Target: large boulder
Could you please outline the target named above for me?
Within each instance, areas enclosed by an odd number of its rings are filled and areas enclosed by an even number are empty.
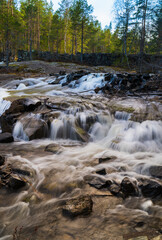
[[[27,117],[25,119],[24,117],[21,121],[23,128],[23,130],[28,139],[28,140],[39,139],[47,137],[47,129],[48,127],[46,122],[40,119],[33,118]]]
[[[4,133],[0,133],[0,143],[10,143],[14,141],[14,139],[11,133],[5,132]]]
[[[63,215],[69,217],[76,217],[80,215],[84,215],[82,216],[88,215],[92,212],[93,202],[90,196],[80,196],[80,197],[68,200],[66,202],[65,206],[63,206],[62,211]]]
[[[13,128],[14,124],[21,115],[22,114],[25,112],[28,112],[33,111],[38,107],[42,104],[41,103],[39,100],[35,99],[21,98],[23,99],[18,99],[13,101],[9,109],[5,111],[5,112],[1,117],[0,122],[1,124],[2,132],[10,132],[10,134],[13,130]]]
[[[6,110],[5,114],[13,114],[22,112],[31,111],[35,110],[35,109],[41,105],[41,102],[38,100],[34,99],[22,98],[23,99],[18,99],[12,102],[12,103],[9,109],[7,110]]]
[[[139,186],[141,190],[142,194],[144,197],[155,198],[161,198],[162,196],[162,184],[161,184],[158,182],[153,180],[147,179],[141,179],[139,183]]]

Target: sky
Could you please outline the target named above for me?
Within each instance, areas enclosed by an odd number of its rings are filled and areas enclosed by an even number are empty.
[[[101,24],[102,28],[103,28],[107,25],[108,27],[110,23],[113,19],[113,15],[112,12],[113,4],[115,0],[88,0],[88,4],[90,4],[92,5],[94,9],[93,14]],[[56,11],[58,8],[59,7],[58,2],[60,2],[60,0],[52,0],[53,2],[54,11]]]

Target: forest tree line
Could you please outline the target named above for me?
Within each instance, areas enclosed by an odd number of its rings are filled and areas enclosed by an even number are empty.
[[[35,51],[48,51],[62,54],[65,53],[71,54],[84,53],[121,53],[127,57],[128,54],[141,54],[146,53],[157,54],[161,54],[162,24],[162,0],[116,0],[113,8],[114,16],[113,29],[111,23],[103,29],[102,28],[100,23],[93,14],[93,6],[88,4],[87,0],[60,0],[60,8],[55,12],[53,8],[53,3],[46,0],[0,0],[0,51],[8,55],[11,53],[15,57],[18,50],[25,50],[30,52]]]

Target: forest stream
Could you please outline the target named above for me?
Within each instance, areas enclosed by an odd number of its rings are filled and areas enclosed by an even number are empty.
[[[162,143],[161,98],[153,91],[150,95],[139,93],[133,94],[128,90],[126,95],[104,94],[109,89],[105,87],[108,80],[109,88],[113,85],[116,92],[120,88],[126,89],[121,80],[115,85],[116,74],[109,76],[104,73],[90,73],[74,76],[70,79],[70,75],[63,73],[61,75],[35,78],[25,78],[21,80],[12,80],[0,87],[0,114],[1,118],[0,149],[0,240],[41,240],[45,239],[54,240],[121,240],[134,239],[141,236],[140,240],[160,239],[162,231]],[[147,80],[143,79],[140,88],[144,87]]]

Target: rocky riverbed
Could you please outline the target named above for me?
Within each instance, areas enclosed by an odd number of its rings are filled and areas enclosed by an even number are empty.
[[[125,240],[131,239],[140,240],[157,240],[162,238],[162,138],[161,85],[160,76],[155,74],[147,74],[139,75],[132,73],[121,73],[113,71],[100,73],[91,71],[91,69],[77,69],[72,72],[60,68],[57,74],[56,69],[40,76],[21,77],[23,79],[11,78],[13,80],[1,81],[0,118],[1,131],[0,136],[0,220],[0,239],[41,239],[51,239],[62,240],[66,239]]]

